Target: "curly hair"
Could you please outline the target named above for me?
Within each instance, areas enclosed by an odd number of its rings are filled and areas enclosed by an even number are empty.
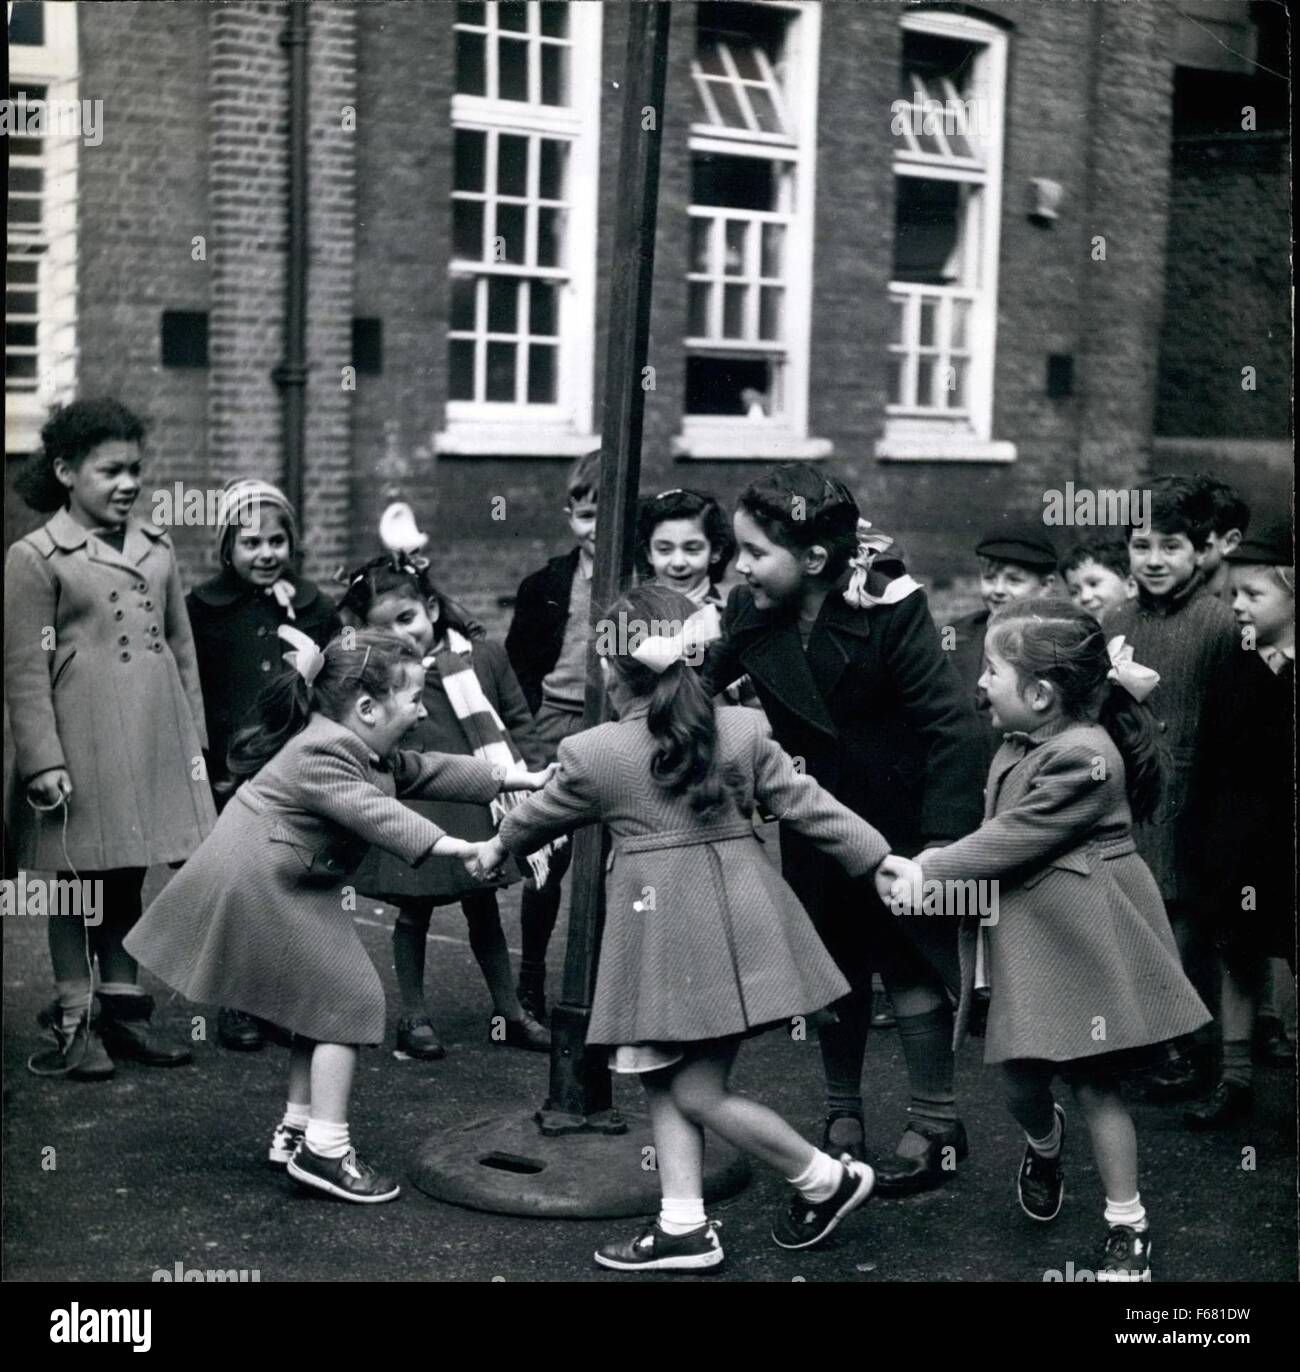
[[[736,552],[736,543],[730,524],[719,503],[713,496],[692,490],[676,489],[651,497],[643,497],[639,503],[636,545],[637,571],[644,576],[650,576],[649,548],[656,528],[664,522],[681,519],[698,521],[704,536],[710,546],[709,580],[715,584],[722,579]]]
[[[69,492],[55,475],[54,464],[59,459],[75,470],[94,449],[105,442],[118,441],[143,444],[146,430],[144,421],[119,401],[109,397],[76,400],[52,411],[41,431],[42,449],[28,458],[16,476],[15,485],[20,496],[29,507],[41,513],[52,513],[68,505]]]
[[[338,606],[340,614],[360,627],[364,627],[375,604],[386,595],[405,594],[426,604],[433,600],[440,607],[437,628],[440,634],[451,627],[471,639],[482,639],[486,633],[460,605],[442,592],[433,582],[423,558],[417,560],[398,554],[385,554],[374,558],[347,575],[346,589]]]
[[[772,541],[793,552],[801,553],[818,544],[826,549],[828,559],[820,578],[835,584],[846,572],[858,546],[859,505],[845,483],[804,463],[790,462],[776,466],[750,484],[739,496],[738,506],[755,521]]]

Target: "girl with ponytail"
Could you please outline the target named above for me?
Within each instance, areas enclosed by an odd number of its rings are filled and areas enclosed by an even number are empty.
[[[985,823],[970,836],[920,855],[923,883],[893,892],[896,912],[932,913],[942,894],[978,885],[980,921],[964,920],[960,938],[963,984],[956,1026],[959,1042],[978,986],[991,990],[984,1061],[1001,1065],[1010,1110],[1028,1139],[1018,1178],[1019,1203],[1032,1220],[1051,1221],[1062,1206],[1065,1111],[1052,1097],[1051,1083],[1058,1074],[1073,1090],[1106,1191],[1106,1236],[1095,1268],[1098,1281],[1150,1281],[1152,1237],[1138,1188],[1135,1127],[1121,1094],[1120,1081],[1158,1058],[1159,1046],[1208,1022],[1209,1014],[1184,974],[1158,885],[1133,844],[1132,820],[1151,814],[1159,800],[1162,759],[1154,719],[1143,699],[1159,684],[1158,674],[1136,663],[1121,636],[1108,640],[1097,619],[1065,599],[1035,598],[1014,602],[992,617],[986,641],[987,664],[981,681],[1003,740],[989,771]]]
[[[879,892],[918,869],[891,854],[883,837],[800,771],[773,740],[763,716],[747,708],[715,707],[694,669],[718,630],[717,613],[666,587],[647,585],[628,592],[597,623],[595,641],[616,721],[575,735],[559,744],[559,772],[544,788],[506,814],[497,837],[479,850],[485,872],[587,822],[603,822],[613,834],[613,853],[607,875],[606,916],[587,1042],[612,1048],[612,1070],[642,1075],[654,1134],[663,1199],[660,1217],[633,1240],[608,1244],[595,1254],[598,1265],[626,1271],[714,1269],[723,1261],[722,1247],[702,1205],[705,1127],[782,1172],[795,1189],[773,1225],[773,1239],[785,1249],[815,1245],[870,1196],[875,1178],[869,1165],[816,1150],[770,1109],[731,1091],[727,1080],[744,1037],[821,1009],[844,994],[847,985],[796,897],[763,853],[753,823],[756,806],[776,815],[856,877],[874,873]]]
[[[322,650],[303,632],[281,625],[291,670],[272,683],[259,700],[259,720],[237,735],[229,750],[230,773],[242,780],[210,836],[152,904],[127,941],[130,953],[190,1000],[234,1008],[292,1032],[287,1112],[274,1132],[268,1156],[301,1184],[345,1200],[370,1204],[397,1198],[399,1186],[358,1160],[348,1132],[348,1108],[359,1045],[382,1043],[385,1029],[384,988],[354,928],[355,888],[347,883],[372,843],[416,864],[434,853],[472,863],[478,849],[403,805],[397,797],[440,798],[487,804],[503,789],[536,789],[546,775],[507,771],[476,758],[401,750],[398,745],[422,716],[423,668],[410,644],[391,634],[346,629]]]

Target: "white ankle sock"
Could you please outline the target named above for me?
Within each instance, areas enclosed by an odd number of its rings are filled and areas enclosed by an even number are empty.
[[[310,1117],[310,1108],[308,1104],[299,1104],[289,1101],[286,1106],[285,1112],[281,1122],[286,1127],[306,1130],[308,1126]]]
[[[844,1171],[842,1164],[823,1151],[816,1150],[809,1166],[796,1176],[787,1179],[807,1200],[815,1204],[831,1199],[843,1179]]]
[[[1147,1216],[1138,1192],[1131,1201],[1119,1202],[1107,1198],[1104,1216],[1107,1226],[1124,1225],[1141,1232],[1146,1230],[1148,1226]]]
[[[661,1209],[658,1220],[659,1226],[667,1235],[681,1235],[697,1228],[706,1223],[706,1216],[702,1197],[692,1198],[673,1198],[663,1197],[661,1201]]]
[[[306,1146],[316,1155],[329,1158],[338,1158],[344,1156],[351,1146],[348,1124],[323,1121],[311,1118],[306,1123]]]
[[[1053,1128],[1050,1134],[1041,1139],[1035,1139],[1026,1132],[1026,1139],[1035,1152],[1044,1158],[1051,1159],[1058,1157],[1060,1153],[1062,1142],[1062,1133],[1060,1116],[1053,1110]]]

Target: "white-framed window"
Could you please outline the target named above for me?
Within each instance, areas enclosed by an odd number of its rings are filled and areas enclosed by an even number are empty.
[[[811,303],[815,146],[820,5],[773,0],[724,0],[696,5],[696,43],[691,65],[693,116],[690,131],[691,183],[687,293],[685,397],[682,432],[673,445],[676,454],[704,457],[814,457],[828,455],[831,444],[807,435],[808,365]]]
[[[1004,31],[989,23],[960,14],[920,11],[903,15],[899,94],[891,106],[891,132],[894,142],[895,220],[889,301],[890,327],[886,429],[876,455],[889,458],[1009,460],[1015,457],[1014,445],[994,441],[992,427],[997,311],[997,286],[1007,39]]]
[[[596,0],[457,3],[455,22],[455,90],[451,110],[454,133],[446,425],[434,441],[438,452],[574,456],[596,448],[592,419],[601,4]]]
[[[5,114],[10,156],[7,214],[5,382],[5,438],[7,452],[30,452],[38,445],[40,428],[52,405],[73,398],[76,386],[76,271],[77,261],[76,172],[79,143],[89,131],[78,114],[76,4],[35,3],[8,4],[10,76]]]

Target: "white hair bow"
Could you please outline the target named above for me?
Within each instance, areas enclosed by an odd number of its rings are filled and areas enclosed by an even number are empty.
[[[1118,684],[1139,702],[1144,701],[1159,683],[1161,678],[1156,671],[1134,662],[1134,649],[1127,644],[1123,634],[1108,640],[1107,651],[1112,665],[1107,674],[1108,679]]]
[[[293,667],[308,686],[312,684],[323,666],[325,660],[323,651],[308,635],[289,625],[282,625],[277,628],[277,635],[285,642],[291,645],[291,650],[282,655],[285,662]]]
[[[649,636],[629,655],[660,675],[674,663],[698,656],[707,645],[721,637],[721,624],[716,606],[710,604],[703,607],[684,622],[677,634]]]

